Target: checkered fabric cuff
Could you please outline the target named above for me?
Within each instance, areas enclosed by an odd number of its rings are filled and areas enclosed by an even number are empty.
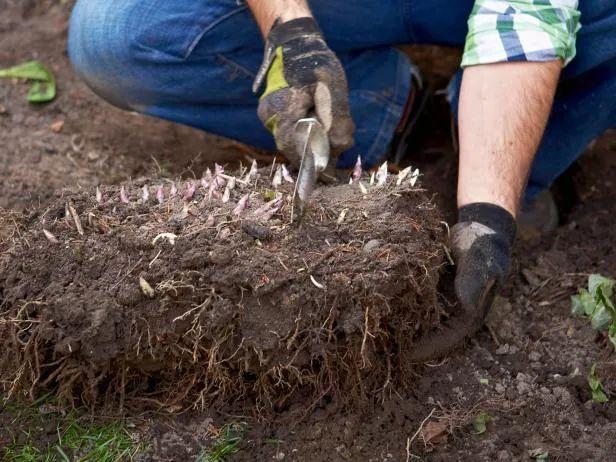
[[[480,64],[514,61],[549,61],[561,59],[566,66],[576,55],[575,41],[577,32],[580,28],[580,13],[578,9],[578,0],[476,0],[474,7],[468,22],[469,28],[462,63],[462,67]]]

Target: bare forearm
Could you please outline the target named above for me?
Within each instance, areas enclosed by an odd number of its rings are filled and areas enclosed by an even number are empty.
[[[247,3],[253,13],[261,31],[263,36],[267,36],[274,22],[279,18],[283,22],[302,17],[312,17],[310,9],[306,0],[248,0]]]
[[[461,89],[459,107],[460,149],[460,162],[458,192],[458,205],[463,206],[471,203],[486,202],[498,205],[506,209],[515,217],[526,185],[531,165],[540,142],[549,116],[562,65],[560,61],[544,63],[520,62],[485,65],[470,67],[465,70]]]

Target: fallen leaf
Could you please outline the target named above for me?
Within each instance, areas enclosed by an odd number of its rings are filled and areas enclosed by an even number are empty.
[[[448,426],[445,421],[431,420],[426,423],[421,429],[421,433],[424,443],[437,444],[445,441],[447,437],[448,433]]]
[[[37,61],[31,61],[6,69],[0,70],[0,77],[11,78],[15,78],[33,81],[32,86],[27,96],[28,101],[32,103],[42,103],[52,101],[56,95],[56,83],[53,74],[41,63]]]
[[[64,120],[59,120],[53,123],[52,123],[50,127],[53,132],[56,133],[60,133],[63,129],[65,122]]]
[[[43,232],[48,241],[54,244],[60,243],[59,242],[55,236],[50,232],[45,229],[43,229]]]

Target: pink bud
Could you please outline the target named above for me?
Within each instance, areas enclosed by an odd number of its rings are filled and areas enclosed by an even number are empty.
[[[124,186],[125,185],[122,185],[120,191],[120,200],[121,202],[126,204],[130,202],[129,199],[127,192]]]
[[[241,215],[243,211],[247,208],[250,194],[248,193],[241,197],[233,211],[233,214],[237,215]]]
[[[352,176],[351,177],[353,181],[356,181],[360,179],[362,175],[362,165],[361,158],[362,157],[358,156],[357,161],[354,168],[352,172]]]
[[[156,196],[157,200],[159,204],[163,204],[164,202],[165,197],[164,196],[164,189],[162,185],[159,185],[157,189]]]
[[[143,202],[147,202],[149,199],[150,193],[149,195],[149,190],[147,186],[148,185],[144,185],[142,189],[142,198]]]
[[[183,197],[184,200],[188,201],[192,200],[193,197],[196,191],[196,187],[194,183],[195,182],[189,181],[186,184],[186,188]]]

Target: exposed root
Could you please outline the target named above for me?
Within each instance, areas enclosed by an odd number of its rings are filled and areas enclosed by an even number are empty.
[[[192,406],[202,408],[244,398],[253,403],[256,415],[288,406],[299,393],[312,395],[312,407],[328,395],[349,403],[385,398],[410,382],[413,373],[406,356],[412,349],[414,334],[437,323],[442,310],[436,289],[446,256],[441,243],[445,234],[426,197],[408,185],[412,172],[400,180],[382,169],[373,187],[341,186],[317,189],[312,207],[299,228],[288,223],[293,185],[287,169],[273,167],[277,192],[271,191],[271,177],[253,164],[249,170],[227,175],[219,165],[197,182],[152,188],[138,182],[119,188],[99,188],[96,193],[70,193],[44,212],[42,222],[23,225],[19,218],[0,213],[0,226],[7,231],[0,242],[0,388],[9,399],[21,394],[33,397],[42,389],[51,388],[68,403],[113,404],[123,409],[135,400],[170,409]],[[360,166],[353,181],[360,182]],[[137,187],[140,200],[132,200]],[[257,225],[267,232],[253,232]]]

